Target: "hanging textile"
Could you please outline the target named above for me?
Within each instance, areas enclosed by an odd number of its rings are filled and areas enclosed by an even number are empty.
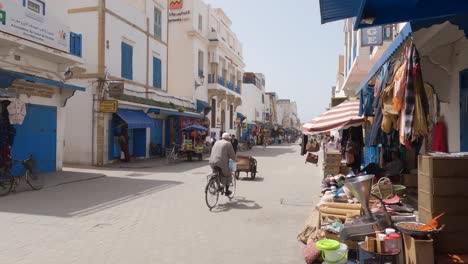
[[[376,93],[373,93],[377,96],[374,99],[374,112],[375,116],[374,121],[371,128],[371,133],[369,145],[373,146],[377,146],[379,143],[379,136],[381,132],[381,126],[383,118],[382,105],[381,99],[380,97],[383,90],[386,86],[388,82],[390,74],[393,74],[393,68],[394,62],[386,62],[382,67],[382,69],[378,77],[377,77],[375,89]]]
[[[395,73],[394,80],[393,100],[392,98],[393,106],[393,110],[397,112],[399,112],[403,109],[405,96],[405,92],[407,80],[407,75],[406,73],[408,60],[407,60],[405,55],[403,55],[402,63],[399,66]]]
[[[361,91],[360,93],[359,112],[358,116],[374,116],[374,109],[373,105],[374,99],[374,86],[370,85],[366,85]]]
[[[415,102],[413,70],[413,64],[414,60],[413,56],[414,54],[415,48],[411,43],[411,47],[408,50],[408,54],[407,59],[408,57],[407,69],[406,74],[407,72],[407,79],[405,95],[405,103],[401,114],[400,121],[400,142],[410,148],[410,144],[412,133],[412,129],[414,114]]]
[[[446,130],[445,125],[441,122],[437,122],[437,123],[434,127],[434,133],[433,140],[432,151],[437,152],[448,152],[448,150],[446,142]]]
[[[420,61],[419,54],[415,48],[414,53],[414,63],[413,72],[414,82],[415,100],[414,121],[413,119],[412,136],[411,141],[415,141],[417,138],[422,137],[428,134],[428,130],[427,117],[426,111],[428,111],[427,103],[427,99],[423,82],[422,77]]]
[[[22,125],[24,120],[24,119],[26,115],[26,107],[25,103],[18,99],[15,99],[10,101],[10,103],[7,108],[9,115],[10,124],[15,125],[13,124]]]

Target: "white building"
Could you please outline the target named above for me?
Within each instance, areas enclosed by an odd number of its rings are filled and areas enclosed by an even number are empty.
[[[67,119],[65,158],[67,162],[73,163],[102,165],[121,158],[119,135],[128,127],[129,153],[133,158],[147,158],[153,152],[162,151],[163,147],[175,142],[180,144],[181,138],[180,126],[183,121],[180,116],[200,118],[200,114],[195,113],[193,100],[182,100],[170,95],[171,89],[167,84],[168,32],[168,4],[166,0],[89,0],[87,1],[67,1],[63,4],[68,10],[70,24],[83,34],[83,48],[82,52],[85,62],[86,73],[77,74],[77,83],[89,87],[88,91],[70,100],[68,112],[72,118]],[[118,106],[112,105],[118,102]]]
[[[278,101],[277,94],[274,92],[266,92],[265,95],[266,116],[266,122],[273,126],[273,127],[278,126],[277,111],[277,99]]]
[[[299,129],[301,123],[298,117],[297,109],[297,105],[296,102],[292,101],[289,99],[279,99],[276,104],[277,106],[277,117],[279,124],[280,125],[284,128]]]
[[[81,65],[82,61],[78,47],[80,43],[80,35],[74,33],[81,33],[80,29],[67,24],[67,9],[54,0],[44,1],[26,0],[24,1],[2,1],[0,8],[0,59],[0,101],[2,101],[2,113],[6,113],[6,101],[18,100],[26,105],[26,115],[22,124],[15,125],[16,133],[10,133],[11,127],[7,116],[0,119],[0,129],[8,132],[9,136],[13,135],[14,139],[13,143],[6,140],[5,135],[0,139],[0,147],[3,153],[9,152],[8,146],[11,146],[12,160],[24,160],[32,155],[36,161],[38,172],[53,172],[62,168],[63,160],[64,138],[66,114],[66,108],[72,96],[82,94],[86,86],[71,85],[67,80],[70,76],[70,68]],[[20,174],[22,164],[16,164],[13,168],[13,174]]]
[[[197,102],[200,110],[205,106],[210,106],[211,112],[207,115],[212,133],[219,137],[220,133],[225,131],[232,134],[239,133],[240,128],[236,124],[236,113],[240,111],[242,78],[245,65],[242,56],[242,46],[235,34],[231,29],[232,22],[221,9],[215,9],[200,0],[175,1],[169,11],[169,41],[170,45],[169,52],[169,83],[173,94]]]
[[[368,29],[360,29],[355,31],[353,27],[354,23],[354,19],[346,19],[344,22],[344,55],[339,55],[338,66],[337,81],[335,95],[337,97],[341,97],[345,96],[350,97],[356,96],[356,92],[358,87],[367,75],[374,65],[381,57],[403,26],[404,25],[391,25],[382,27],[382,31],[376,31],[372,28]],[[365,37],[366,35],[375,33],[379,35],[378,39],[383,41],[381,45],[374,45],[368,46],[371,44]]]
[[[249,72],[244,74],[243,80],[242,101],[242,112],[246,117],[246,121],[251,122],[256,122],[265,123],[267,115],[267,105],[265,99],[265,76],[260,73],[253,73]]]

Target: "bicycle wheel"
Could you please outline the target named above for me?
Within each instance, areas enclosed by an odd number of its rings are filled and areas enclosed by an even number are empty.
[[[14,183],[14,179],[11,175],[7,174],[2,174],[0,177],[0,196],[4,196],[8,195],[11,191]]]
[[[217,185],[216,180],[213,176],[208,182],[205,189],[205,200],[207,205],[210,210],[214,208],[217,205],[219,197],[218,183]]]
[[[39,190],[43,188],[44,186],[44,177],[43,175],[38,173],[34,174],[33,174],[31,170],[27,169],[25,173],[26,181],[30,187],[34,190]]]
[[[232,174],[232,182],[230,184],[230,188],[229,188],[232,193],[228,196],[229,200],[232,200],[234,198],[236,191],[236,185],[237,179],[235,175],[236,174]]]

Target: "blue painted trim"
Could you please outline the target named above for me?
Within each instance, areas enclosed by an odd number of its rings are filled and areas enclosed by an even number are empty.
[[[400,47],[411,34],[413,32],[410,24],[408,23],[402,30],[392,43],[387,49],[381,57],[374,65],[374,66],[362,83],[359,85],[356,94],[359,94],[362,89],[367,86],[367,85],[372,78],[378,73],[380,69],[393,55]]]
[[[42,78],[24,74],[2,70],[0,70],[0,88],[7,88],[11,86],[12,82],[16,79],[21,79],[29,82],[43,84],[47,85],[54,86],[61,88],[76,90],[80,91],[84,91],[87,90],[83,87],[67,84],[57,81]]]

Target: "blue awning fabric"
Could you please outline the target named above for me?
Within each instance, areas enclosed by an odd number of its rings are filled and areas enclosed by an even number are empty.
[[[197,112],[211,111],[211,105],[206,102],[201,100],[197,100]]]
[[[412,32],[412,28],[410,24],[407,24],[402,30],[400,33],[394,40],[381,57],[374,65],[374,66],[369,73],[362,83],[358,86],[357,94],[365,87],[366,87],[370,80],[372,80],[374,76],[378,73],[381,68],[394,54],[401,46],[411,34]]]
[[[12,85],[14,80],[19,79],[29,82],[34,83],[47,85],[51,86],[55,86],[61,88],[76,90],[81,91],[85,91],[85,88],[73,85],[67,84],[57,81],[38,77],[21,73],[14,72],[2,70],[0,70],[0,88],[8,88]]]
[[[193,126],[189,126],[182,129],[182,131],[186,132],[193,131],[197,131],[206,132],[208,129],[205,127],[198,125],[191,125]]]
[[[128,126],[128,129],[134,129],[147,128],[151,126],[153,122],[151,118],[147,116],[144,112],[140,110],[118,109],[117,114]]]
[[[177,116],[193,118],[200,119],[204,119],[204,115],[193,113],[183,112],[179,112],[175,110],[174,111],[156,108],[152,108],[147,112],[157,114],[169,116]]]
[[[320,0],[320,5],[321,23],[323,24],[331,22],[349,18],[357,16],[362,0]]]
[[[391,0],[357,0],[354,2],[362,2],[362,3],[358,12],[355,24],[355,29],[374,26],[391,24],[403,22],[408,22],[431,19],[464,14],[468,14],[468,4],[466,0]],[[350,11],[354,9],[348,7]]]
[[[243,121],[246,119],[246,116],[241,113],[237,113],[237,118],[240,118],[242,122]]]

